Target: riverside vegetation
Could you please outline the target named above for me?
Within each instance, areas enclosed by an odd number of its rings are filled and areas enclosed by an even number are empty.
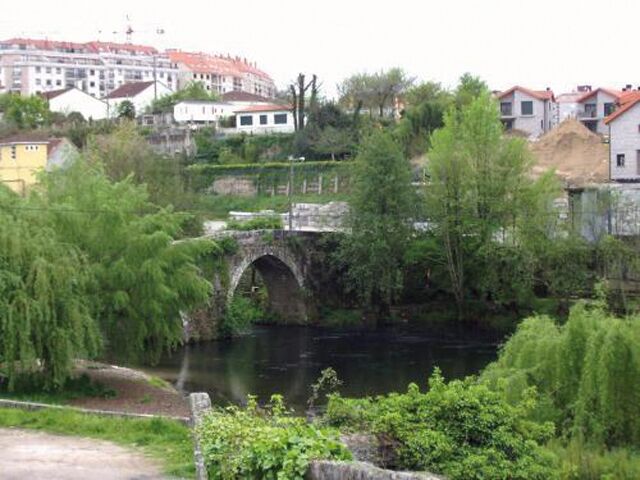
[[[345,83],[342,102],[357,107],[354,116],[344,114],[336,104],[310,102],[309,127],[289,137],[220,141],[207,132],[199,134],[200,153],[197,159],[171,159],[153,154],[134,125],[102,126],[90,135],[75,123],[68,127],[86,147],[80,160],[67,169],[46,174],[26,199],[0,190],[0,384],[13,389],[26,376],[46,391],[64,391],[72,372],[73,359],[113,353],[118,359],[153,361],[182,342],[180,311],[201,306],[209,296],[208,272],[231,246],[223,241],[185,239],[200,233],[198,207],[226,201],[191,189],[193,172],[237,168],[236,163],[277,163],[290,154],[343,159],[350,176],[352,211],[347,223],[352,235],[337,234],[326,240],[327,269],[355,307],[383,322],[390,320],[392,306],[402,303],[435,301],[456,306],[452,321],[464,322],[471,312],[510,313],[518,319],[537,309],[537,297],[552,298],[561,313],[580,298],[592,299],[572,307],[568,315],[531,315],[518,326],[494,363],[476,377],[446,382],[436,371],[424,388],[410,384],[407,391],[365,400],[329,396],[326,414],[313,425],[289,414],[278,396],[261,409],[251,397],[246,408],[215,409],[205,421],[202,432],[206,458],[213,477],[300,478],[313,458],[348,459],[349,454],[338,440],[338,430],[368,432],[393,451],[393,467],[427,469],[453,478],[560,479],[634,479],[640,477],[638,408],[640,391],[639,319],[621,281],[637,272],[640,258],[635,244],[605,235],[589,244],[552,207],[560,190],[551,172],[535,180],[529,176],[532,160],[522,140],[504,137],[497,107],[481,80],[466,74],[452,93],[431,82],[406,91],[410,105],[398,125],[384,117],[386,99],[374,96],[375,86],[388,83],[407,89],[406,78],[394,71],[390,78],[358,76]],[[52,121],[44,106],[35,102],[27,108],[14,98],[2,97],[15,128],[42,128]],[[263,317],[255,302],[238,297],[229,308],[224,335],[238,334]],[[38,414],[17,418],[0,414],[6,425],[36,425],[90,435],[74,417],[54,419]],[[428,151],[429,163],[416,174],[406,156]],[[285,202],[261,197],[242,201],[247,206]],[[427,181],[423,189],[411,185],[411,180]],[[422,221],[430,228],[412,229],[412,224]],[[280,226],[270,222],[245,228]],[[370,116],[356,113],[366,107]]]

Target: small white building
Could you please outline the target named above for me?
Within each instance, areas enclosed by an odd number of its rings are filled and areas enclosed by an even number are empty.
[[[135,108],[136,115],[142,115],[157,97],[158,98],[174,93],[171,89],[159,81],[149,81],[147,82],[136,82],[124,84],[113,91],[105,97],[109,107],[109,114],[112,118],[117,116],[118,106],[123,102],[127,100],[132,102]]]
[[[41,94],[48,102],[50,111],[66,114],[73,112],[78,112],[87,120],[99,120],[107,118],[108,110],[108,106],[105,101],[98,99],[87,93],[74,87],[64,89],[45,92]]]
[[[219,125],[220,120],[227,117],[233,117],[235,114],[236,107],[228,103],[211,101],[189,100],[185,100],[176,104],[173,109],[173,114],[174,120],[178,123],[203,124],[210,124]]]
[[[247,92],[238,90],[228,92],[221,94],[221,101],[225,103],[230,104],[236,107],[247,107],[257,105],[269,105],[273,104],[273,99],[268,98]]]
[[[578,99],[578,105],[577,118],[592,132],[604,135],[608,134],[608,128],[603,120],[614,112],[616,104],[620,98],[623,92],[617,90],[606,88],[598,88],[588,92]]]
[[[269,105],[256,105],[238,109],[236,111],[236,132],[241,133],[263,134],[266,133],[289,133],[295,130],[292,111],[288,106],[271,104]]]
[[[500,105],[501,119],[506,131],[517,130],[526,133],[530,139],[534,139],[550,130],[558,123],[558,110],[552,90],[535,91],[519,86],[515,86],[496,95]]]
[[[608,126],[610,139],[610,178],[615,181],[640,181],[640,91],[631,91],[622,94],[618,102],[619,105],[616,110],[604,119],[604,124]]]

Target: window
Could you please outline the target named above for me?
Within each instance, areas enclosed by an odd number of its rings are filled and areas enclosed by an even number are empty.
[[[35,66],[35,72],[37,73],[41,73],[41,67],[37,66],[36,68]]]
[[[283,114],[275,114],[274,117],[274,124],[278,125],[279,124],[287,124],[287,114],[285,113]]]
[[[243,115],[245,116],[240,116],[240,125],[243,126],[249,126],[253,125],[253,117],[249,115]]]
[[[89,73],[91,74],[89,75],[93,75],[91,76],[95,75],[95,70],[91,69],[90,69]]]
[[[259,119],[260,121],[260,125],[266,125],[268,121],[267,116],[266,114],[262,114],[264,115],[260,115]]]
[[[90,83],[90,87],[95,87],[95,82],[91,81]]]
[[[16,146],[14,145],[12,146],[11,147],[11,159],[15,160],[16,158]]]
[[[605,103],[604,106],[604,116],[607,116],[613,113],[615,105],[613,104],[615,103]]]
[[[521,114],[524,115],[533,115],[533,102],[531,101],[522,101],[521,104]]]
[[[511,116],[512,114],[512,103],[510,102],[501,102],[500,105],[501,115],[504,116]]]
[[[36,86],[37,85],[41,85],[41,79],[37,78],[35,81]]]
[[[49,79],[46,80],[46,85],[49,86],[53,85],[52,84],[52,81]]]
[[[62,72],[62,69],[59,67],[56,68],[56,73],[59,74],[63,73]]]
[[[624,167],[625,165],[625,154],[617,154],[616,157],[616,166],[619,167]]]
[[[51,67],[46,67],[46,68],[45,72],[50,74],[51,72]]]

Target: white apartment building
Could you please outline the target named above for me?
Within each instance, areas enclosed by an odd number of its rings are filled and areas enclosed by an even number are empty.
[[[273,105],[257,105],[241,108],[236,111],[236,131],[239,133],[262,134],[267,133],[289,133],[294,131],[293,114],[287,106],[271,104]]]
[[[107,102],[94,97],[74,87],[70,88],[45,92],[41,94],[48,102],[50,111],[66,114],[74,112],[78,112],[87,120],[91,119],[96,120],[106,119],[108,115],[108,107]]]
[[[604,124],[608,126],[610,139],[610,179],[617,181],[640,181],[640,91],[631,91],[623,93],[618,102],[619,106],[614,112],[604,119]]]
[[[209,101],[188,100],[179,102],[174,106],[173,113],[174,120],[179,123],[202,124],[213,124],[218,125],[221,119],[228,117],[234,117],[236,108],[233,104]]]
[[[530,139],[534,139],[552,129],[558,122],[558,109],[553,92],[549,89],[542,91],[535,91],[519,86],[515,86],[510,89],[496,95],[500,104],[501,119],[506,131],[517,130],[526,133]]]
[[[0,83],[6,91],[16,92],[27,95],[75,87],[97,98],[103,98],[117,88],[127,83],[139,81],[151,81],[156,78],[173,90],[178,86],[178,70],[166,54],[158,52],[154,47],[106,42],[93,42],[81,43],[14,38],[0,42]]]
[[[616,104],[622,95],[623,91],[605,88],[598,88],[582,95],[578,100],[577,118],[592,132],[604,135],[608,134],[608,128],[604,121],[615,109]]]
[[[263,71],[257,68],[256,64],[237,57],[215,55],[204,53],[194,53],[171,50],[166,52],[173,63],[180,71],[179,80],[179,89],[191,82],[201,82],[207,90],[220,94],[235,91],[240,91],[271,98],[275,96],[275,84],[271,77]]]

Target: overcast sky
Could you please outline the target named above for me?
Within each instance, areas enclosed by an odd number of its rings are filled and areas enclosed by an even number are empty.
[[[153,1],[143,0],[61,0],[57,1],[24,0],[11,2],[10,8],[0,8],[0,39],[18,36],[84,41],[93,39],[123,41],[128,22],[134,30],[133,42],[158,46],[239,55],[258,62],[258,66],[272,75],[279,87],[283,87],[300,72],[316,73],[324,84],[326,95],[334,95],[336,82],[353,73],[399,66],[420,80],[436,80],[453,87],[458,77],[467,71],[480,76],[494,89],[503,89],[517,84],[540,90],[548,86],[558,94],[581,84],[621,88],[626,83],[640,84],[640,63],[636,51],[639,41],[640,0],[535,0],[322,0],[314,2],[302,0]],[[166,33],[160,36],[152,32],[161,27]]]

